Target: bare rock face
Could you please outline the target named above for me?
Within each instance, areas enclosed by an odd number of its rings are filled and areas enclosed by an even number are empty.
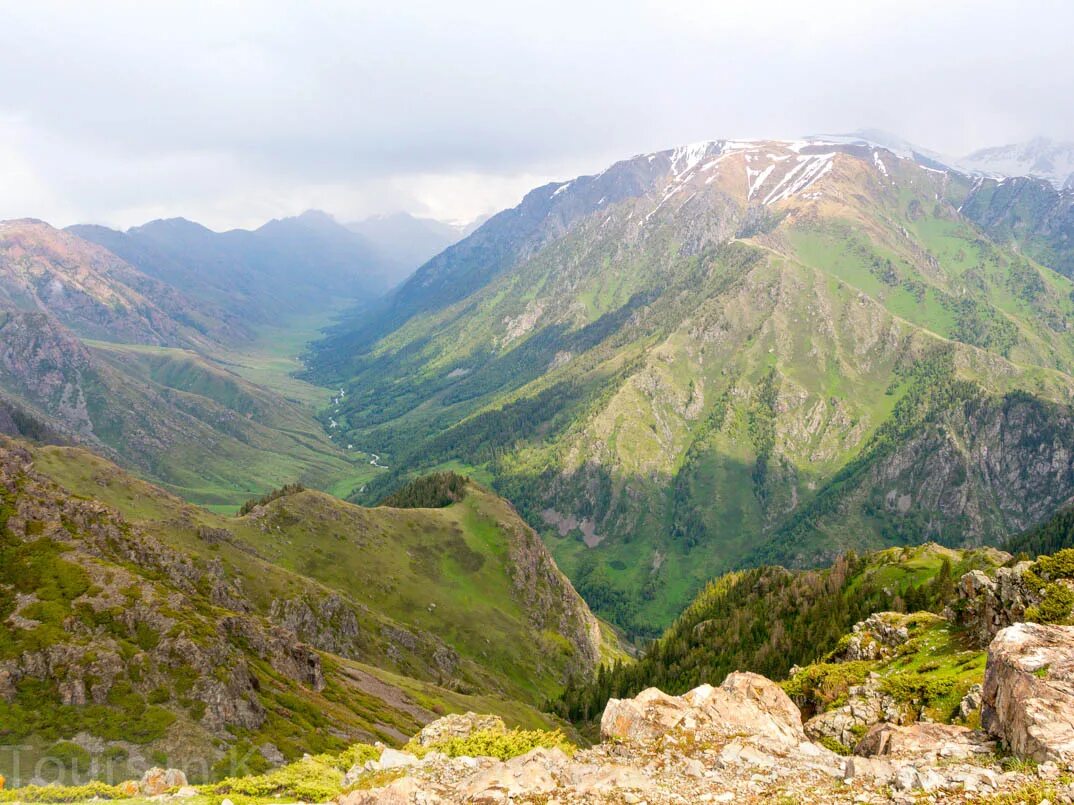
[[[374,790],[357,790],[341,796],[337,799],[338,805],[410,805],[418,795],[422,795],[422,802],[433,803],[442,801],[437,795],[423,791],[422,787],[413,779],[405,777],[391,783],[386,787]]]
[[[995,751],[996,745],[980,732],[962,726],[934,723],[919,723],[902,726],[884,723],[876,725],[865,734],[855,749],[855,754],[868,757],[879,756],[896,758],[931,759],[968,758],[978,755],[987,755]]]
[[[450,714],[428,724],[420,731],[416,737],[417,742],[424,747],[454,738],[465,738],[475,732],[493,732],[502,733],[506,732],[506,726],[502,718],[492,715],[479,715],[472,712],[468,712],[464,714]]]
[[[718,733],[728,736],[746,734],[784,745],[796,745],[806,741],[799,710],[779,686],[762,676],[751,673],[732,673],[719,688],[703,685],[680,697],[670,696],[654,688],[647,689],[634,698],[609,701],[601,720],[601,737],[633,741],[649,741],[677,729]]]
[[[994,579],[979,570],[970,571],[961,578],[958,585],[958,599],[954,608],[954,618],[957,624],[964,628],[978,646],[986,646],[1001,629],[1024,620],[1027,609],[1040,602],[1040,595],[1025,583],[1024,574],[1033,564],[1029,562],[1022,562],[1010,567],[1002,567],[997,570]]]
[[[1041,762],[1052,761],[1063,764],[1074,764],[1074,627],[1019,623],[1001,630],[990,645],[983,689],[981,720],[983,728],[1006,744],[1016,756]]]

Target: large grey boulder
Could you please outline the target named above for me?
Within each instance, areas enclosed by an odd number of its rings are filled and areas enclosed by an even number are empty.
[[[1021,623],[1002,629],[990,644],[982,694],[981,722],[984,729],[1004,742],[1015,755],[1040,762],[1051,761],[1066,765],[1074,764],[1074,627]]]

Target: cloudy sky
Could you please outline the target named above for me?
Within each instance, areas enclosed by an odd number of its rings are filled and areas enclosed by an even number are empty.
[[[0,218],[35,216],[57,224],[96,222],[125,227],[158,217],[182,215],[216,228],[247,226],[316,206],[347,220],[398,210],[460,221],[513,204],[533,185],[600,169],[617,158],[701,139],[797,135],[877,126],[931,148],[953,154],[1039,135],[1074,140],[1074,61],[1071,57],[1074,5],[1066,0],[925,0],[799,0],[795,2],[684,0],[589,2],[582,0],[307,2],[55,2],[0,0]]]

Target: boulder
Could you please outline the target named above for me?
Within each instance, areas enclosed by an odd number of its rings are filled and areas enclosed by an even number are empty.
[[[683,698],[670,696],[655,688],[647,688],[631,699],[609,699],[601,719],[601,738],[616,738],[624,740],[642,741],[655,739],[679,726],[689,715],[691,707]]]
[[[843,777],[847,780],[864,780],[874,782],[880,785],[888,785],[895,779],[896,767],[889,761],[877,758],[859,756],[855,755],[846,758]]]
[[[1010,567],[1002,567],[997,570],[994,579],[980,570],[972,570],[961,577],[957,589],[957,601],[952,613],[957,624],[964,628],[975,644],[982,647],[987,645],[1000,630],[1024,619],[1027,608],[1040,602],[1041,595],[1026,584],[1024,576],[1033,564],[1029,562],[1022,562]]]
[[[415,766],[420,764],[420,759],[413,754],[391,748],[386,748],[383,751],[377,765],[378,770],[385,770]]]
[[[138,785],[139,794],[149,797],[161,795],[170,790],[188,786],[188,781],[183,771],[176,769],[165,769],[154,767],[145,772]]]
[[[753,705],[765,715],[767,723],[765,728],[772,728],[796,739],[804,739],[804,735],[801,712],[781,687],[765,677],[755,673],[745,672],[733,672],[726,677],[720,689]],[[687,698],[693,695],[688,693]]]
[[[569,760],[560,749],[537,748],[528,753],[505,762],[499,762],[467,779],[459,792],[466,798],[479,801],[483,799],[493,800],[499,797],[513,798],[549,793],[557,788],[556,774]]]
[[[468,712],[464,714],[450,714],[428,724],[417,734],[416,739],[419,745],[428,746],[446,740],[456,738],[465,738],[475,732],[484,732],[488,731],[502,733],[506,732],[506,725],[501,717],[493,715],[479,715],[472,712]]]
[[[899,725],[884,723],[873,726],[862,738],[855,748],[855,754],[867,757],[886,757],[918,760],[961,759],[993,753],[997,746],[982,733],[962,726],[945,724],[921,722],[907,725]]]
[[[632,699],[609,700],[601,720],[602,737],[631,741],[649,741],[678,729],[701,731],[709,735],[758,737],[783,745],[796,745],[806,740],[799,710],[779,686],[762,676],[751,673],[732,673],[719,688],[703,685],[680,697],[670,696],[654,688],[649,688]]]
[[[434,805],[443,801],[436,793],[425,789],[419,782],[409,777],[404,777],[384,787],[376,789],[355,791],[338,796],[335,801],[339,805],[409,805],[418,800],[425,805]]]
[[[1001,630],[990,644],[982,694],[981,722],[984,729],[1004,742],[1016,756],[1041,762],[1052,761],[1065,765],[1074,764],[1074,627],[1019,623]]]
[[[846,661],[877,660],[888,658],[894,655],[897,649],[908,640],[909,633],[905,623],[907,615],[895,612],[879,612],[871,615],[865,620],[855,624],[850,635],[845,640],[834,659]]]

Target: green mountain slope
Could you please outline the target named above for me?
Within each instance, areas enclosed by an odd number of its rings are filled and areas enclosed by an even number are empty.
[[[393,471],[366,488],[363,500],[376,500],[410,471],[433,467],[478,467],[542,531],[558,560],[596,610],[638,633],[658,634],[711,576],[731,568],[775,561],[803,566],[832,559],[848,547],[867,549],[932,539],[951,545],[993,543],[1044,518],[1074,493],[1074,472],[1063,442],[1072,437],[1073,350],[1071,282],[990,238],[958,209],[974,190],[974,180],[897,158],[885,149],[818,142],[716,142],[629,159],[598,175],[540,189],[419,270],[378,315],[339,330],[315,347],[310,356],[313,376],[348,391],[328,412],[344,440],[376,453]]]
[[[192,351],[174,348],[81,341],[50,317],[40,313],[12,313],[0,319],[0,387],[57,432],[101,451],[187,498],[205,504],[235,508],[249,497],[295,480],[317,488],[328,488],[341,480],[356,482],[374,472],[364,461],[352,460],[329,440],[307,406],[293,403]]]
[[[438,713],[468,709],[501,713],[518,724],[548,724],[533,707],[558,693],[569,679],[587,677],[605,652],[602,629],[533,535],[505,503],[478,487],[468,487],[462,501],[444,509],[359,509],[319,493],[303,492],[278,498],[240,518],[222,518],[184,502],[81,449],[27,446],[4,439],[0,444],[0,708],[5,736],[32,747],[36,757],[60,755],[64,741],[119,764],[115,774],[162,757],[209,777],[267,765],[268,743],[288,758],[374,738],[399,742]]]
[[[773,566],[735,572],[713,580],[636,663],[603,667],[596,681],[570,688],[556,705],[564,716],[584,722],[600,714],[608,698],[629,697],[652,685],[676,695],[736,670],[750,670],[777,679],[785,679],[793,667],[818,662],[835,649],[853,625],[880,611],[914,612],[920,610],[939,612],[954,600],[955,582],[971,569],[993,573],[1009,556],[995,549],[955,550],[931,544],[914,547],[894,548],[872,554],[843,556],[828,569],[795,571]]]
[[[1015,177],[999,181],[984,178],[978,182],[960,208],[961,213],[976,223],[997,241],[1010,244],[1036,260],[1068,276],[1074,275],[1074,188],[1059,191],[1047,180],[1024,177]]]

